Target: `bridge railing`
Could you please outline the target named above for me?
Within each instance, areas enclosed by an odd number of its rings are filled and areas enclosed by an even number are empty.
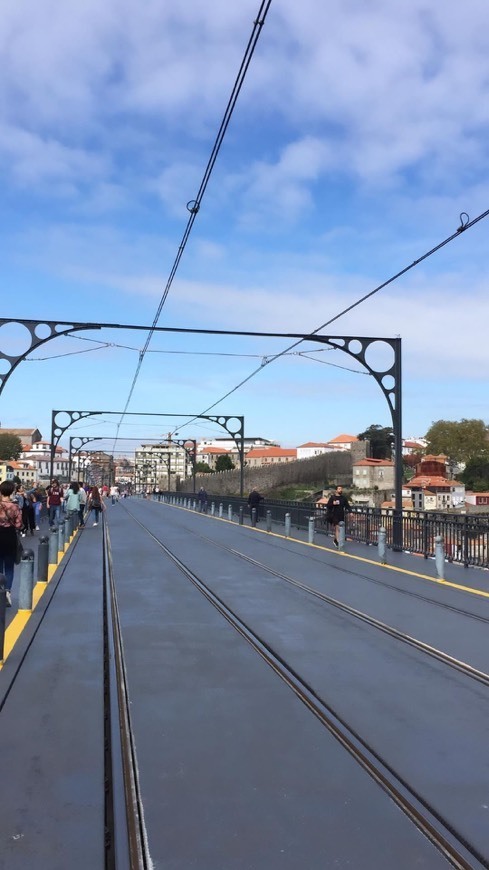
[[[440,535],[443,539],[446,557],[451,561],[461,563],[467,567],[471,566],[489,568],[489,514],[452,514],[437,512],[413,511],[403,511],[402,525],[403,531],[403,550],[430,558],[435,556],[435,538]],[[332,534],[325,506],[309,502],[302,502],[266,498],[259,506],[259,518],[263,519],[267,510],[271,512],[272,523],[285,524],[285,515],[290,514],[292,528],[304,531],[308,529],[310,517],[314,517],[316,534]],[[393,511],[378,508],[354,507],[345,516],[347,539],[370,545],[377,545],[379,528],[384,527],[387,533],[387,546],[392,548],[393,536]],[[217,512],[219,504],[223,505],[225,515],[230,504],[236,518],[242,506],[245,518],[251,519],[247,498],[208,494],[208,511],[213,501]],[[193,494],[178,492],[161,492],[158,497],[166,496],[191,499],[196,498]]]

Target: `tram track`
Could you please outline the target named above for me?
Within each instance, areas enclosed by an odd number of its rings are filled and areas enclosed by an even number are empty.
[[[312,587],[251,557],[245,553],[185,527],[186,530],[201,540],[246,562],[327,604],[393,638],[440,662],[489,688],[489,674],[476,668],[469,664],[394,627],[389,625],[362,611]],[[452,606],[437,602],[430,598],[413,593],[414,597],[434,606],[438,605],[465,617],[488,623],[489,619]],[[335,565],[335,569],[362,579],[370,579],[359,573],[346,570],[340,565]],[[384,584],[391,590],[405,592],[387,584]]]
[[[115,583],[109,529],[104,520],[103,537],[104,563],[103,567],[104,585],[103,599],[104,617],[104,734],[105,802],[105,870],[152,870],[153,865],[149,853],[139,781],[138,769],[130,710],[130,705],[121,628]]]
[[[274,569],[238,550],[216,542],[206,536],[196,535],[201,539],[231,554],[306,593],[371,626],[389,636],[404,643],[433,658],[488,687],[489,687],[489,675],[454,657],[379,620],[374,617],[311,587],[285,574]]]
[[[320,548],[327,555],[333,555],[336,560],[334,566],[335,571],[383,588],[415,600],[419,600],[430,605],[489,625],[489,616],[484,616],[454,605],[443,602],[409,589],[404,589],[382,580],[368,576],[366,573],[345,567],[338,558],[338,553],[327,548]],[[264,542],[274,549],[283,551],[284,546],[290,539],[283,539],[277,544],[274,535],[265,537]],[[308,560],[323,567],[327,564],[332,565],[316,557],[308,549],[307,554]],[[212,538],[208,538],[182,525],[185,530],[205,540],[215,543]],[[457,594],[464,595],[463,589],[454,589]],[[297,551],[284,548],[297,555]],[[257,537],[263,540],[261,534]],[[300,544],[305,542],[295,541]],[[435,577],[432,582],[437,582]]]
[[[332,706],[323,700],[306,680],[263,638],[211,589],[209,585],[125,506],[134,521],[158,546],[164,554],[199,591],[206,599],[251,646],[309,710],[352,756],[357,762],[437,848],[454,867],[466,870],[478,868],[489,868],[489,863],[437,810],[430,802],[426,800],[370,745],[344,720]],[[266,566],[224,545],[223,549],[264,569],[269,570]],[[469,674],[487,684],[489,676],[480,672]],[[280,572],[270,571],[280,577]]]

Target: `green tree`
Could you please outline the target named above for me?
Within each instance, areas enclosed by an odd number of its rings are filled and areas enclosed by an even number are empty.
[[[394,435],[391,427],[383,427],[378,424],[373,424],[357,436],[359,440],[368,440],[370,443],[370,452],[372,458],[381,459],[390,459],[392,454],[392,449],[394,442]]]
[[[222,471],[231,470],[235,468],[235,466],[231,459],[229,455],[225,454],[218,457],[216,463],[216,471]]]
[[[212,470],[208,464],[209,463],[201,462],[197,462],[195,468],[196,473],[211,473]]]
[[[475,491],[483,492],[489,490],[489,456],[487,457],[475,457],[469,460],[462,474],[458,475],[468,489]]]
[[[433,423],[426,434],[428,453],[437,454],[444,454],[456,462],[467,462],[476,457],[489,458],[489,451],[488,428],[482,419],[463,419],[459,421],[452,421],[440,420]]]
[[[22,452],[22,443],[19,437],[9,432],[0,434],[0,460],[8,460],[12,459],[17,460]]]

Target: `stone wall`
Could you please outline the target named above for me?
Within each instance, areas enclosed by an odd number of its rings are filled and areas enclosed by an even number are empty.
[[[349,487],[352,482],[352,457],[350,451],[343,452],[329,452],[312,458],[251,469],[245,466],[244,473],[244,489],[245,495],[254,487],[265,493],[270,490],[280,486],[328,481],[328,484],[341,484]],[[240,475],[239,469],[196,476],[196,488],[203,486],[209,494],[222,495],[239,495]],[[192,492],[192,478],[179,482],[178,490],[184,492]]]

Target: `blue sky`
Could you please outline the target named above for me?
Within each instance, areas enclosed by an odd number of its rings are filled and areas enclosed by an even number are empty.
[[[488,161],[489,139],[489,10],[484,0],[435,4],[423,0],[359,3],[355,0],[274,0],[196,221],[158,325],[289,332],[310,332],[457,230],[462,210],[472,219],[489,207]],[[3,317],[151,324],[189,217],[185,206],[196,194],[259,7],[258,0],[188,0],[183,4],[126,1],[4,0],[0,17],[0,248]],[[487,418],[488,250],[489,218],[333,325],[331,334],[403,336],[404,436],[423,435],[434,419]],[[390,424],[387,405],[373,379],[325,363],[357,368],[344,353],[315,353],[322,364],[294,355],[280,357],[211,412],[244,415],[246,433],[276,439],[286,447],[361,431],[372,423]],[[1,426],[37,426],[49,439],[52,408],[121,410],[125,405],[146,333],[113,330],[49,342],[13,373],[0,398]],[[184,427],[185,418],[204,411],[287,343],[278,340],[154,335],[128,410],[180,414],[179,434],[198,438],[224,433],[204,420]],[[135,417],[125,419],[119,437],[154,438],[171,428],[167,420]],[[114,436],[117,416],[79,423],[69,434]],[[24,338],[17,327],[0,328],[1,351],[17,353]]]

